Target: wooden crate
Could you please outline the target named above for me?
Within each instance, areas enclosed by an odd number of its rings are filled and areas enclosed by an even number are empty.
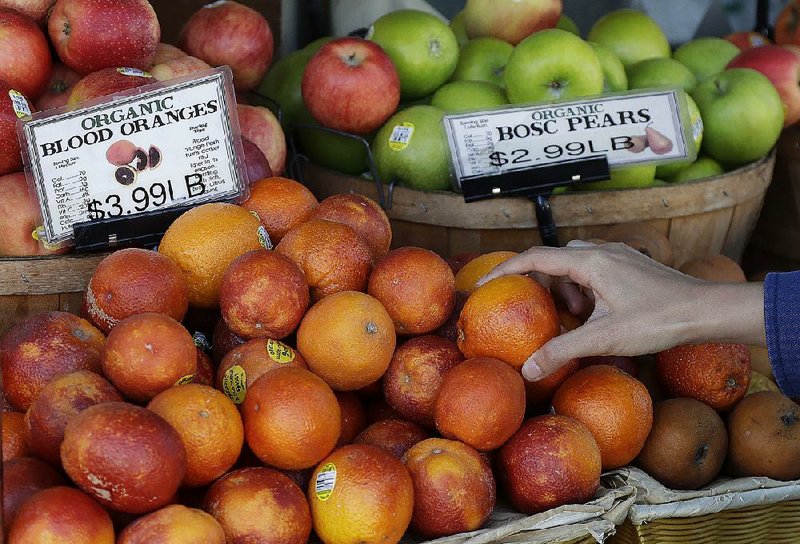
[[[94,270],[99,263],[107,254],[51,256],[43,257],[0,257],[0,335],[17,322],[36,313],[53,310],[59,310],[78,314],[82,305],[83,293]]]
[[[762,160],[723,175],[687,184],[620,191],[588,191],[554,195],[550,200],[560,242],[597,237],[610,224],[648,222],[668,237],[673,248],[676,267],[690,259],[720,252],[739,261],[758,217],[767,188],[771,180],[775,157],[774,152]],[[501,250],[521,251],[540,243],[533,202],[522,197],[493,199],[466,204],[461,195],[451,192],[425,192],[397,186],[393,191],[392,207],[386,211],[392,223],[394,247],[409,245],[426,247],[446,257],[465,252],[487,252]],[[306,164],[303,171],[303,180],[319,199],[338,193],[356,192],[377,200],[377,187],[373,182],[331,171],[313,164]]]

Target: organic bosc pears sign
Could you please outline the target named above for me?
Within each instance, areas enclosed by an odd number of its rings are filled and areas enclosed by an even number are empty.
[[[210,201],[235,199],[246,190],[246,181],[241,174],[242,156],[236,111],[229,70],[225,67],[164,84],[149,85],[78,110],[38,114],[21,127],[22,147],[26,153],[30,179],[41,206],[46,243],[54,245],[68,244],[73,235],[73,226],[79,223],[117,217],[134,217],[138,214],[171,207],[193,205]]]
[[[656,91],[614,95],[555,104],[526,106],[500,110],[445,116],[445,126],[452,157],[453,170],[460,187],[465,188],[470,181],[522,170],[530,170],[533,177],[536,168],[562,163],[568,163],[604,156],[610,166],[617,166],[694,159],[695,151],[685,96],[679,91]]]

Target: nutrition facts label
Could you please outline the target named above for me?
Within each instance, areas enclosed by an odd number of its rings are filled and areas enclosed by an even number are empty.
[[[74,224],[122,216],[127,217],[159,209],[236,198],[246,187],[230,115],[237,115],[227,68],[206,72],[194,79],[180,81],[173,85],[149,87],[142,92],[79,110],[37,116],[23,127],[30,171],[41,204],[46,242],[52,244],[68,243],[72,236]]]

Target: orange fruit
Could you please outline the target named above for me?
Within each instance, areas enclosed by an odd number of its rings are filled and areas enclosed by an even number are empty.
[[[179,323],[165,314],[147,313],[135,315],[125,319],[112,329],[108,336],[101,363],[103,372],[116,387],[128,398],[136,402],[147,402],[162,391],[180,382],[191,381],[197,369],[197,349],[188,331]]]
[[[89,407],[70,419],[65,430],[61,451],[62,467],[76,485],[103,505],[118,511],[137,514],[152,511],[165,505],[172,499],[186,472],[186,453],[179,434],[170,424],[152,411],[123,402],[108,402]]]
[[[332,195],[323,200],[310,214],[310,219],[322,219],[348,225],[365,241],[371,252],[374,261],[381,259],[389,250],[392,238],[392,234],[390,222],[386,214],[377,202],[365,196],[355,193]]]
[[[372,424],[376,422],[391,419],[403,419],[386,401],[383,397],[374,397],[366,402],[365,409],[367,424]]]
[[[234,260],[225,272],[220,290],[220,309],[224,320],[235,334],[244,338],[264,337],[278,339],[286,337],[296,329],[309,305],[309,288],[302,270],[288,258],[276,252],[261,249],[246,253]]]
[[[548,408],[551,400],[555,392],[563,382],[580,368],[579,360],[573,359],[562,366],[556,371],[541,379],[536,381],[531,381],[525,380],[526,396],[528,408],[536,411]]]
[[[88,496],[77,489],[62,486],[58,486],[39,491],[24,503],[17,512],[8,535],[8,544],[22,544],[44,542],[57,542],[61,544],[115,544],[115,537],[112,522],[107,512]]]
[[[403,419],[431,428],[435,426],[434,419],[434,405],[444,374],[462,361],[463,357],[455,342],[437,336],[427,335],[409,339],[397,348],[383,377],[383,390],[386,400]]]
[[[25,432],[33,454],[59,467],[60,462],[60,449],[64,434],[64,430],[70,418],[88,407],[104,402],[123,401],[122,397],[109,381],[97,374],[87,370],[79,370],[57,376],[49,382],[34,400],[25,416]]]
[[[136,248],[129,248],[113,252],[100,262],[89,281],[84,297],[87,312],[91,322],[106,334],[123,319],[132,315],[150,312],[166,314],[178,321],[182,320],[188,309],[188,286],[182,270],[169,258],[157,252]]]
[[[384,306],[394,322],[397,333],[407,335],[418,335],[432,332],[445,323],[452,311],[455,302],[454,277],[452,271],[445,261],[435,253],[426,249],[415,247],[404,247],[390,251],[376,265],[369,278],[368,293],[379,300]]]
[[[247,252],[259,248],[259,220],[245,208],[227,203],[208,203],[193,208],[179,216],[167,229],[157,250],[173,260],[184,273],[187,281],[190,305],[205,308],[214,308],[218,306],[219,292],[224,272],[234,259]]]
[[[570,417],[548,414],[526,420],[515,434],[499,451],[496,457],[498,476],[513,506],[524,513],[531,514],[547,510],[565,504],[582,503],[592,499],[599,486],[601,471],[601,451],[589,429],[579,421]]]
[[[319,219],[314,219],[301,224],[289,231],[274,250],[286,256],[302,269],[311,290],[311,300],[315,301],[334,293],[348,290],[365,291],[372,264],[372,256],[366,243],[350,226]]]
[[[638,379],[639,367],[636,361],[633,357],[621,356],[590,356],[580,358],[580,368],[597,365],[607,365],[614,366],[624,371],[633,377]]]
[[[284,177],[277,176],[259,180],[250,185],[250,196],[242,203],[243,207],[257,214],[261,223],[266,229],[273,244],[278,244],[290,230],[307,220],[313,209],[317,206],[318,202],[310,190],[298,182]]]
[[[120,534],[116,544],[226,544],[225,534],[221,525],[210,515],[200,510],[176,504],[172,504],[139,518],[125,528]]]
[[[454,274],[457,274],[467,263],[480,256],[481,254],[477,252],[463,252],[448,256],[446,259],[446,261],[451,268]]]
[[[3,534],[7,533],[20,506],[29,498],[37,492],[44,489],[65,484],[64,479],[52,466],[38,459],[30,457],[17,457],[3,462],[2,469],[2,487],[3,491],[2,500],[2,514]]]
[[[2,425],[2,461],[4,462],[17,457],[23,457],[30,454],[31,449],[26,436],[25,429],[25,414],[20,412],[5,412],[0,414],[0,418]]]
[[[362,444],[370,444],[388,450],[396,459],[401,459],[408,449],[418,442],[429,438],[429,434],[421,427],[411,422],[398,419],[387,419],[373,423],[364,429],[355,439],[353,443]]]
[[[519,254],[512,251],[497,251],[480,255],[467,262],[464,266],[459,269],[455,276],[455,290],[471,293],[477,288],[477,282],[498,265]]]
[[[352,443],[362,430],[363,431],[367,424],[365,411],[362,403],[357,394],[353,392],[334,392],[339,404],[341,416],[341,428],[339,437],[337,440],[336,447]]]
[[[412,518],[414,496],[413,483],[408,472],[401,462],[385,450],[368,444],[353,444],[337,449],[317,466],[309,483],[308,493],[314,530],[325,544],[348,544],[356,542],[379,542],[383,544],[395,544],[400,541]]]
[[[736,261],[724,255],[717,254],[691,259],[680,266],[679,270],[685,274],[698,278],[718,282],[746,282],[747,279],[742,269]]]
[[[227,542],[257,542],[261,544],[305,544],[308,540],[311,530],[311,520],[309,505],[303,492],[290,478],[275,469],[263,467],[252,467],[237,470],[226,474],[210,487],[204,501],[204,510],[213,516],[223,528]]]
[[[212,362],[209,356],[204,351],[197,347],[197,369],[192,383],[211,386],[213,387],[215,379],[215,370]]]
[[[288,345],[273,339],[256,338],[231,349],[223,359],[217,371],[216,378],[216,387],[227,395],[235,404],[240,405],[244,401],[248,390],[259,377],[269,371],[286,366],[296,367],[306,369],[307,366],[302,356]]]
[[[435,402],[434,415],[437,430],[446,438],[460,440],[480,451],[489,451],[498,448],[516,432],[523,420],[526,406],[524,382],[520,373],[498,359],[486,358],[472,358],[460,363],[445,373]]]
[[[387,369],[395,348],[396,340],[394,325],[388,313],[377,299],[360,292],[346,291],[329,296],[314,305],[306,314],[297,330],[297,347],[303,355],[310,370],[321,377],[335,390],[348,391],[359,389],[377,381]]]
[[[183,443],[186,453],[187,470],[182,482],[183,486],[201,486],[211,483],[230,469],[239,458],[244,440],[243,424],[237,408],[227,396],[211,387],[197,384],[186,384],[169,388],[158,395],[149,402],[147,408],[164,418],[178,433]]]
[[[430,438],[419,442],[410,448],[403,458],[403,462],[410,474],[414,485],[414,508],[411,525],[414,530],[426,538],[434,538],[476,530],[482,527],[494,509],[496,497],[496,487],[494,477],[487,461],[473,448],[461,442],[439,438]]]
[[[540,284],[527,276],[510,275],[493,279],[475,290],[468,298],[458,320],[458,346],[466,357],[490,357],[499,359],[518,369],[541,346],[560,333],[560,322],[551,293]]]
[[[242,406],[245,436],[249,447],[264,463],[282,469],[297,470],[312,467],[334,449],[341,430],[341,416],[338,402],[333,392],[323,380],[305,369],[285,367],[270,371],[258,378],[250,388]]]
[[[440,328],[435,333],[436,335],[456,343],[458,338],[458,332],[457,323],[461,312],[467,300],[469,295],[462,291],[456,291],[455,296],[453,309],[450,316]]]
[[[82,369],[100,372],[100,361],[105,341],[103,334],[86,320],[65,312],[53,311],[34,315],[12,326],[0,339],[0,364],[2,368],[3,390],[7,399],[14,408],[26,412],[33,400],[49,380],[61,373]]]
[[[610,470],[630,463],[640,453],[651,429],[653,420],[652,400],[644,384],[614,366],[597,365],[581,369],[563,382],[553,397],[552,405],[556,414],[569,416],[583,423],[591,431],[600,450],[603,470]]]
[[[671,397],[690,397],[705,403],[719,411],[725,411],[731,408],[745,396],[750,382],[751,372],[751,364],[749,351],[745,345],[709,343],[708,344],[682,345],[658,353],[656,370],[659,382]]]

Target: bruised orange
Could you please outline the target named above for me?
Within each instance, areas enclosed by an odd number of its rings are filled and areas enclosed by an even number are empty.
[[[317,301],[324,297],[337,292],[352,290],[357,291],[366,291],[368,279],[372,264],[372,257],[366,242],[349,226],[339,223],[318,219],[314,219],[301,224],[289,231],[274,250],[286,256],[302,269],[310,288],[312,301]]]
[[[230,469],[239,458],[244,440],[244,434],[241,416],[232,401],[222,393],[208,386],[196,384],[186,384],[169,388],[158,395],[149,402],[147,408],[164,418],[178,433],[185,448],[187,468],[182,482],[183,486],[201,486],[211,483]]]
[[[231,330],[237,335],[243,338],[263,337],[277,339],[283,339],[295,330],[307,309],[310,300],[309,288],[302,270],[288,258],[276,252],[263,249],[248,252],[234,260],[225,272],[220,289],[220,308],[223,318]]]
[[[413,511],[414,493],[412,480],[404,465],[387,451],[369,444],[354,444],[341,447],[325,458],[316,468],[309,483],[308,493],[314,530],[325,544],[347,544],[357,542],[379,542],[383,544],[395,544],[400,541],[409,525]]]
[[[497,251],[480,255],[472,259],[459,269],[455,276],[455,286],[456,290],[468,293],[473,292],[477,287],[477,282],[483,277],[491,271],[498,265],[519,254],[512,251]]]
[[[250,196],[241,204],[244,208],[256,213],[261,223],[266,229],[273,244],[278,244],[289,231],[308,219],[313,209],[317,206],[318,202],[310,190],[300,183],[284,177],[275,176],[269,178],[261,179],[250,185]]]
[[[569,416],[581,422],[591,431],[600,450],[603,470],[610,470],[630,463],[642,449],[652,426],[653,418],[652,400],[644,384],[616,367],[605,365],[597,365],[583,368],[565,380],[553,396],[552,405],[556,414]]]
[[[205,308],[214,308],[218,307],[219,292],[224,272],[233,260],[245,253],[260,247],[259,236],[259,220],[245,208],[227,203],[208,203],[193,208],[182,214],[168,227],[158,247],[159,252],[173,260],[183,272],[187,281],[190,306]]]
[[[390,316],[378,300],[366,294],[352,291],[346,291],[331,295],[317,303],[307,312],[297,331],[297,348],[303,355],[310,370],[324,379],[333,389],[341,391],[352,391],[371,384],[380,378],[388,368],[396,343],[395,328]]]
[[[452,271],[445,261],[435,253],[426,249],[415,247],[402,247],[389,252],[377,263],[369,278],[368,293],[382,303],[393,320],[397,333],[405,335],[418,335],[432,332],[445,323],[452,311],[455,301],[454,278]]]
[[[305,369],[284,367],[266,373],[256,380],[249,390],[242,407],[245,436],[249,447],[264,463],[281,469],[296,470],[312,467],[333,450],[339,437],[341,426],[341,416],[338,402],[333,392],[323,380]]]
[[[310,214],[310,219],[323,219],[348,225],[364,239],[370,249],[374,261],[378,261],[388,252],[391,244],[392,234],[390,222],[386,214],[377,202],[365,196],[355,193],[332,195],[323,200]]]
[[[530,277],[518,275],[508,275],[491,280],[474,291],[466,301],[458,322],[458,346],[466,357],[490,357],[499,359],[519,369],[532,354],[549,340],[560,333],[560,323],[553,299],[549,291]]]

